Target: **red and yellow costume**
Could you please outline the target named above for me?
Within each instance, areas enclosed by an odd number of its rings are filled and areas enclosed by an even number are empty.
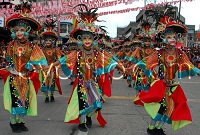
[[[76,74],[76,78],[73,89],[72,94],[69,101],[65,118],[65,122],[70,123],[74,123],[79,124],[79,129],[86,131],[88,130],[85,126],[85,116],[91,117],[94,112],[98,112],[97,119],[101,126],[105,126],[106,122],[103,118],[101,114],[102,102],[102,94],[97,81],[96,77],[111,72],[115,68],[118,63],[113,59],[111,54],[106,52],[103,53],[94,48],[98,45],[96,41],[100,38],[97,33],[100,29],[93,22],[97,20],[95,10],[92,12],[88,10],[86,6],[82,4],[79,6],[85,6],[86,12],[81,11],[79,12],[80,18],[79,23],[76,28],[72,31],[71,36],[78,41],[79,49],[78,51],[73,51],[60,59],[61,66],[64,73],[68,76],[72,73]],[[87,123],[89,121],[86,121],[86,125]]]
[[[31,42],[28,41],[29,32],[39,30],[41,27],[39,23],[34,19],[29,17],[27,13],[31,10],[25,6],[28,6],[22,4],[21,7],[22,13],[13,15],[6,20],[6,27],[10,29],[12,33],[11,35],[13,39],[13,41],[9,43],[7,48],[6,59],[8,63],[6,70],[0,72],[4,72],[3,78],[5,82],[4,87],[4,105],[5,109],[9,111],[11,115],[11,120],[10,125],[13,131],[18,133],[22,131],[28,131],[28,128],[24,126],[23,119],[25,115],[33,116],[37,116],[37,101],[36,94],[40,87],[39,74],[34,69],[40,66],[47,65],[47,60],[46,62],[45,56],[42,51],[37,45],[33,46]]]
[[[58,38],[58,37],[54,30],[55,22],[54,20],[47,20],[44,25],[46,26],[46,31],[41,34],[43,39],[44,39],[44,42],[42,50],[47,60],[48,64],[48,66],[50,66],[57,60],[63,56],[64,54],[60,49],[56,47],[56,42]],[[47,101],[49,97],[48,92],[51,92],[51,99],[52,103],[54,100],[53,93],[54,91],[58,91],[61,95],[62,93],[61,86],[60,84],[59,73],[58,71],[59,67],[53,67],[49,72],[48,76],[45,72],[42,72],[41,77],[42,86],[41,87],[41,91],[45,93],[46,94],[46,98],[45,102],[49,102]],[[50,40],[48,44],[49,44],[48,46],[46,40]]]
[[[147,22],[143,22],[141,26],[141,33],[137,36],[138,40],[142,41],[142,46],[138,47],[136,47],[134,51],[132,53],[128,59],[130,61],[135,64],[137,64],[137,62],[147,57],[156,51],[152,45],[153,41],[152,42],[153,38],[151,31],[151,27],[149,23]],[[143,68],[138,66],[137,68],[136,66],[134,73],[133,72],[133,77],[135,80],[134,84],[134,88],[139,91],[142,90],[146,90],[147,92],[149,88],[152,81],[157,77],[157,73],[155,69],[153,70],[153,74],[151,75],[146,75],[146,74]]]
[[[143,91],[134,99],[134,103],[137,104],[143,105],[148,114],[151,116],[152,120],[157,121],[162,121],[162,124],[167,123],[172,125],[173,130],[177,130],[192,122],[192,118],[190,110],[187,103],[187,99],[182,88],[175,80],[175,75],[178,71],[178,78],[182,78],[186,76],[192,76],[196,75],[199,71],[189,60],[189,59],[185,53],[175,47],[174,40],[177,40],[178,36],[178,33],[182,33],[183,36],[187,31],[186,27],[184,25],[171,20],[167,15],[165,18],[161,18],[161,22],[167,27],[162,31],[163,37],[163,43],[166,44],[166,47],[158,52],[155,52],[149,56],[144,59],[145,64],[147,69],[151,70],[157,66],[162,66],[164,77],[162,80],[156,80],[152,83],[150,88],[148,92]],[[174,46],[170,45],[174,43]]]

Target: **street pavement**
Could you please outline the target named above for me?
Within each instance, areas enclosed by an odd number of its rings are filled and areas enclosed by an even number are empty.
[[[72,86],[69,79],[62,79],[61,84],[63,92],[63,95],[59,95],[56,91],[55,96],[55,102],[51,102],[47,103],[44,102],[45,97],[40,91],[37,96],[38,102],[38,116],[31,117],[27,116],[23,119],[29,129],[28,132],[17,133],[23,135],[87,135],[147,135],[146,131],[150,118],[146,112],[143,107],[139,106],[133,104],[132,100],[136,93],[133,88],[129,88],[127,84],[125,79],[113,80],[112,89],[112,97],[106,99],[106,101],[103,105],[102,113],[104,117],[107,121],[107,125],[104,127],[100,127],[94,115],[92,119],[93,119],[93,124],[91,129],[85,134],[78,132],[77,125],[73,125],[64,123],[64,119],[66,111],[67,105],[68,100],[72,90]],[[182,86],[188,99],[188,103],[190,107],[192,113],[193,119],[193,123],[175,132],[172,130],[171,125],[165,124],[164,127],[165,133],[168,135],[199,135],[200,133],[200,95],[200,76],[190,78],[185,78],[178,80]],[[10,114],[4,109],[3,102],[3,81],[1,78],[0,83],[0,131],[0,135],[9,135],[18,134],[12,132],[9,126],[9,120]],[[115,76],[119,76],[116,70],[115,72]],[[60,75],[64,77],[63,73]]]

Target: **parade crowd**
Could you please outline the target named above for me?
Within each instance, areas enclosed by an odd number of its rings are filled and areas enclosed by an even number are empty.
[[[55,30],[57,20],[47,17],[47,20],[42,24],[30,16],[31,10],[29,3],[22,3],[18,8],[17,12],[6,19],[5,28],[0,29],[1,48],[0,49],[0,75],[4,81],[4,88],[3,93],[5,109],[10,113],[10,119],[8,122],[13,132],[18,133],[29,130],[24,121],[24,116],[37,116],[37,93],[41,91],[44,95],[44,103],[55,102],[60,99],[55,99],[54,92],[59,92],[62,96],[62,88],[60,83],[59,70],[62,69],[63,73],[70,79],[73,86],[72,92],[69,100],[64,121],[66,123],[78,124],[78,129],[82,132],[88,132],[88,129],[92,127],[92,115],[97,114],[96,119],[103,128],[107,123],[103,116],[102,109],[105,101],[104,96],[108,97],[112,96],[112,86],[113,72],[118,72],[122,75],[118,79],[127,78],[127,86],[134,88],[138,92],[134,99],[134,103],[143,107],[151,119],[147,128],[148,135],[166,135],[162,127],[166,124],[171,124],[172,129],[176,131],[193,122],[192,117],[184,91],[175,78],[183,78],[189,76],[196,76],[200,75],[200,48],[187,48],[184,44],[184,39],[187,35],[187,27],[169,15],[171,9],[167,8],[165,12],[160,12],[151,16],[156,22],[155,29],[152,29],[152,24],[145,20],[140,24],[140,30],[136,33],[132,39],[125,39],[122,41],[113,43],[104,26],[94,25],[98,20],[97,8],[88,9],[87,5],[81,4],[75,6],[74,9],[77,9],[77,16],[74,22],[72,31],[69,38],[64,43],[66,47],[58,47],[57,42],[59,38]],[[177,48],[178,43],[183,45]],[[46,30],[41,32],[41,28]]]

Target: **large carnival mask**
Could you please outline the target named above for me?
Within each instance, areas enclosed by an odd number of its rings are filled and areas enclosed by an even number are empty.
[[[175,34],[166,35],[165,37],[169,45],[174,46],[176,46],[176,34],[174,33]]]
[[[45,47],[51,47],[56,44],[57,39],[55,39],[57,38],[51,35],[43,35],[43,43]]]
[[[51,38],[47,38],[46,40],[45,38],[45,46],[48,47],[52,46],[53,42]]]
[[[177,40],[177,36],[176,32],[172,29],[166,29],[165,34],[164,32],[163,42],[171,46],[176,46]]]
[[[16,26],[15,28],[11,30],[12,32],[12,36],[11,34],[12,38],[16,38],[20,40],[24,38],[26,38],[30,35],[29,34],[28,32],[32,29],[31,28],[29,25],[27,28],[22,26]]]
[[[151,38],[145,38],[144,37],[143,42],[145,46],[150,46],[151,44]]]
[[[16,36],[18,39],[22,39],[23,38],[26,31],[26,28],[22,27],[18,27],[17,25],[16,30]]]
[[[81,40],[83,44],[83,47],[88,50],[90,50],[92,47],[94,39],[94,36],[91,34],[84,34],[81,36]]]
[[[17,22],[15,27],[11,29],[12,34],[11,35],[11,36],[14,40],[16,38],[20,40],[26,38],[24,39],[28,38],[29,34],[30,30],[31,32],[31,27],[27,25],[27,23],[23,21],[18,21],[20,22]]]

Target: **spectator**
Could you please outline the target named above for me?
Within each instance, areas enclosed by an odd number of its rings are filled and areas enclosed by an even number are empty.
[[[198,53],[197,60],[197,66],[200,70],[200,53]]]

